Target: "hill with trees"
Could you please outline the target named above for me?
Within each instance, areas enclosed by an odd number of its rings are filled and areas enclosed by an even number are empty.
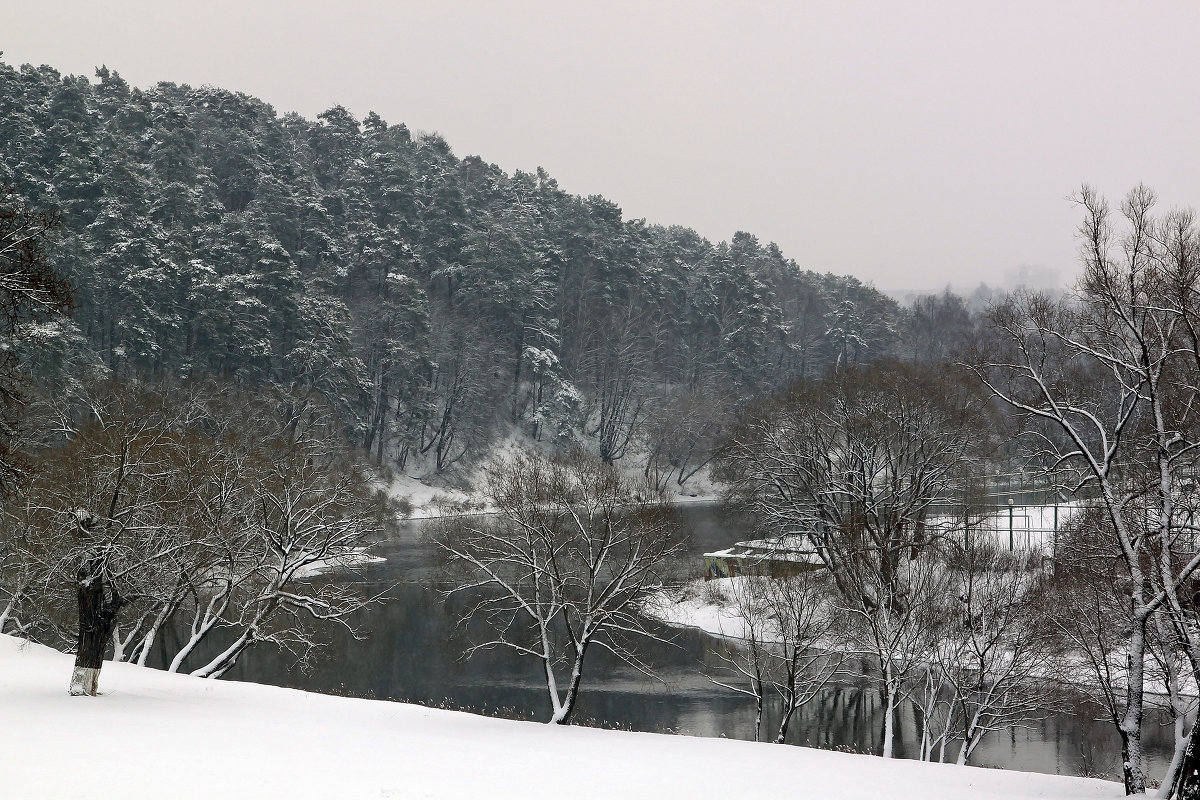
[[[40,67],[0,65],[0,180],[32,208],[61,212],[62,228],[50,243],[50,261],[75,289],[74,318],[40,330],[34,362],[45,379],[89,365],[110,376],[207,374],[289,390],[316,390],[334,407],[352,441],[382,463],[448,472],[484,453],[494,438],[513,425],[535,439],[584,441],[607,461],[621,459],[634,445],[648,453],[647,475],[683,481],[697,468],[733,408],[755,396],[843,363],[861,363],[887,356],[940,358],[945,330],[969,318],[959,298],[948,296],[907,310],[858,279],[811,272],[747,232],[715,245],[692,230],[629,219],[608,198],[572,196],[545,171],[508,173],[476,156],[458,157],[443,138],[335,107],[310,120],[231,90],[164,83],[140,90],[102,66],[93,80]]]

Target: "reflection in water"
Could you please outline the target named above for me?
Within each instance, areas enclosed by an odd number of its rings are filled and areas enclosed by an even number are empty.
[[[467,635],[455,629],[455,601],[448,605],[441,591],[432,585],[439,579],[433,548],[421,539],[421,522],[412,522],[378,551],[389,561],[364,567],[356,579],[376,592],[395,583],[392,602],[370,609],[354,622],[367,638],[357,641],[342,629],[331,629],[329,642],[309,671],[294,668],[291,656],[262,647],[249,651],[226,677],[360,697],[403,700],[541,721],[549,716],[549,703],[535,663],[506,651],[481,651],[468,661],[461,659]],[[754,712],[752,700],[712,685],[702,671],[718,662],[715,653],[721,642],[700,632],[663,630],[675,639],[671,645],[649,642],[644,649],[648,661],[658,667],[658,679],[650,679],[596,649],[590,654],[575,721],[633,730],[748,739],[753,736]],[[1060,774],[1104,774],[1119,779],[1120,746],[1111,723],[1068,714],[1055,714],[1034,725],[989,734],[971,758],[974,764]],[[884,729],[879,691],[869,684],[828,686],[793,718],[788,743],[858,752],[878,753]],[[682,511],[693,531],[691,549],[695,554],[722,548],[745,536],[739,526],[710,506],[690,506]],[[1148,712],[1144,743],[1150,775],[1162,775],[1172,753],[1172,731],[1164,715]],[[919,726],[911,707],[903,706],[896,723],[896,754],[910,758],[919,749]],[[770,739],[780,711],[778,702],[768,706],[763,736]]]

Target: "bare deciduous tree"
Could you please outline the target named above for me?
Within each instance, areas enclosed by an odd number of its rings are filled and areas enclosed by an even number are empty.
[[[1122,203],[1118,222],[1103,199],[1086,186],[1076,198],[1085,215],[1079,231],[1084,274],[1076,291],[1060,302],[1032,293],[1013,297],[993,311],[992,324],[999,337],[973,368],[992,393],[1030,421],[1035,460],[1072,479],[1077,492],[1096,497],[1103,512],[1108,551],[1123,564],[1119,588],[1123,597],[1121,656],[1124,660],[1116,725],[1122,740],[1124,785],[1128,794],[1146,791],[1141,742],[1148,626],[1158,609],[1165,608],[1195,668],[1200,662],[1200,642],[1180,594],[1200,562],[1193,543],[1195,527],[1179,506],[1200,452],[1200,431],[1194,414],[1200,394],[1200,341],[1195,323],[1199,319],[1200,240],[1190,211],[1154,216],[1155,195],[1143,186],[1132,190]]]
[[[942,618],[935,630],[933,667],[945,678],[946,695],[954,702],[963,740],[956,761],[964,765],[986,733],[1041,719],[1061,706],[1061,688],[1054,682],[1059,676],[1054,667],[1046,600],[1039,566],[1040,554],[1002,551],[987,543],[968,540],[966,546],[949,555],[947,593],[929,607]]]
[[[244,651],[258,643],[269,642],[302,658],[320,642],[313,629],[313,623],[336,623],[351,629],[347,618],[373,600],[340,581],[309,581],[314,569],[352,562],[377,538],[386,524],[387,506],[380,492],[372,486],[372,475],[346,445],[328,408],[305,397],[289,395],[280,398],[286,409],[282,428],[268,429],[266,438],[253,438],[257,448],[243,477],[244,516],[250,535],[248,548],[241,534],[233,541],[242,545],[240,550],[217,549],[218,559],[205,574],[226,578],[219,592],[202,593],[192,601],[193,614],[207,595],[204,612],[232,637],[223,650],[189,673],[203,677],[219,677],[232,667]],[[215,614],[210,603],[222,594],[223,613]],[[171,662],[177,670],[187,654],[180,651]]]
[[[587,354],[580,360],[584,386],[593,397],[584,431],[597,439],[598,453],[605,462],[611,463],[624,457],[647,410],[650,355],[654,346],[653,337],[642,330],[645,320],[631,308],[598,319],[595,328],[590,332]]]
[[[641,672],[652,673],[633,647],[637,638],[658,638],[637,611],[645,598],[662,587],[669,560],[681,550],[681,534],[661,494],[627,479],[601,460],[578,453],[557,460],[527,452],[498,459],[488,467],[485,494],[498,511],[494,516],[445,520],[437,533],[437,543],[463,574],[454,593],[466,594],[470,603],[465,618],[486,621],[493,635],[469,649],[505,648],[540,661],[551,708],[550,723],[567,724],[576,706],[588,650],[602,648]]]
[[[317,643],[309,622],[342,622],[371,599],[338,582],[308,580],[314,569],[353,560],[381,532],[388,510],[370,475],[344,443],[338,426],[325,406],[289,393],[256,394],[198,382],[186,384],[109,383],[91,387],[84,398],[63,398],[45,405],[58,422],[21,504],[9,509],[9,544],[17,549],[26,584],[8,590],[10,598],[23,597],[38,627],[61,628],[67,620],[65,592],[75,594],[77,661],[72,694],[95,694],[100,667],[107,654],[145,664],[164,626],[186,620],[189,630],[178,650],[165,656],[172,671],[180,670],[202,641],[218,642],[219,652],[191,674],[219,678],[253,643],[268,641],[302,654]]]
[[[13,505],[14,526],[25,537],[16,543],[40,577],[37,592],[52,603],[65,588],[74,595],[76,616],[75,667],[70,686],[71,695],[96,694],[100,669],[122,609],[128,604],[157,597],[178,571],[189,542],[178,524],[178,510],[191,492],[177,461],[181,424],[188,405],[186,399],[169,397],[167,392],[108,384],[92,395],[82,410],[61,405],[56,420],[62,444],[38,458],[38,468],[20,504]]]
[[[643,426],[647,453],[644,475],[657,486],[665,488],[673,481],[681,487],[712,461],[716,454],[719,440],[730,415],[731,402],[729,398],[721,398],[717,386],[704,386],[689,390],[680,390],[677,394],[652,402]]]

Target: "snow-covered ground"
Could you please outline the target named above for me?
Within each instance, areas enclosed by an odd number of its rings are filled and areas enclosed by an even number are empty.
[[[744,576],[707,580],[699,579],[655,593],[642,605],[641,612],[647,616],[677,627],[695,628],[712,635],[740,639],[747,638],[746,624],[736,609],[734,598],[740,582],[745,580]],[[1145,685],[1148,703],[1169,713],[1166,684],[1152,659],[1147,659],[1148,674]],[[1069,669],[1074,683],[1095,685],[1097,679],[1085,662],[1080,661]],[[1180,688],[1182,694],[1189,697],[1200,696],[1200,690],[1191,676],[1186,676]]]
[[[415,519],[495,511],[488,504],[482,493],[484,482],[483,466],[492,458],[511,454],[521,449],[547,450],[546,446],[533,441],[524,434],[512,430],[490,447],[487,456],[478,460],[473,468],[457,476],[453,486],[446,478],[435,474],[429,458],[413,458],[405,471],[393,475],[386,488],[390,495],[409,504],[412,510],[406,516]],[[705,466],[680,487],[674,480],[669,481],[668,489],[674,503],[713,502],[721,496],[723,487],[711,479],[709,469]],[[632,481],[642,480],[645,461],[645,449],[635,449],[626,457],[616,462],[616,467]]]
[[[359,547],[342,555],[315,561],[296,571],[295,576],[302,579],[311,577],[333,571],[350,569],[367,564],[385,562],[385,558],[367,553],[367,547]]]
[[[1121,784],[1095,780],[884,759],[790,746],[579,728],[555,728],[537,723],[509,721],[397,703],[341,698],[253,684],[205,680],[123,664],[105,664],[99,698],[67,697],[66,688],[72,657],[0,635],[0,795],[6,798],[251,799],[508,798],[727,798],[752,790],[756,796],[942,800],[1007,798],[1120,798]]]
[[[745,639],[747,634],[745,622],[736,609],[734,602],[734,592],[744,576],[709,580],[692,580],[680,587],[663,590],[650,597],[642,606],[642,613],[671,625],[697,628],[713,635]]]
[[[660,592],[642,607],[644,613],[672,625],[698,628],[715,635],[745,638],[745,625],[732,606],[733,590],[740,578],[722,578],[707,582],[694,580],[680,588]],[[1059,530],[1080,507],[1079,502],[1065,502],[1055,505],[1029,505],[998,509],[972,521],[972,536],[985,538],[1001,550],[1007,547],[1011,536],[1013,548],[1022,551],[1039,551],[1047,555],[1051,553]],[[753,546],[768,550],[772,542],[763,540],[742,542],[713,555]],[[934,518],[929,524],[944,524],[949,530],[960,524],[957,520]]]
[[[431,518],[452,513],[455,506],[467,513],[487,510],[481,494],[435,484],[431,478],[422,478],[407,474],[400,474],[393,477],[388,487],[389,494],[410,504],[412,509],[406,516],[415,519]]]

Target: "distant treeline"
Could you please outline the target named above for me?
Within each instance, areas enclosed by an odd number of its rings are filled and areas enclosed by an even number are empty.
[[[953,295],[921,298],[907,309],[855,278],[810,272],[747,232],[715,245],[688,228],[628,220],[611,200],[567,194],[545,171],[507,173],[475,156],[459,158],[438,134],[415,134],[370,112],[361,122],[339,105],[309,120],[235,91],[164,83],[141,91],[102,67],[95,81],[50,69],[0,65],[0,178],[36,208],[62,212],[51,259],[75,287],[73,321],[42,330],[36,365],[43,371],[86,364],[115,374],[211,374],[321,393],[334,406],[357,445],[382,460],[401,465],[415,458],[440,471],[469,460],[510,424],[540,439],[584,439],[607,460],[619,459],[634,445],[644,448],[659,479],[686,479],[733,408],[747,399],[842,364],[888,357],[937,362],[973,329],[965,303]]]

